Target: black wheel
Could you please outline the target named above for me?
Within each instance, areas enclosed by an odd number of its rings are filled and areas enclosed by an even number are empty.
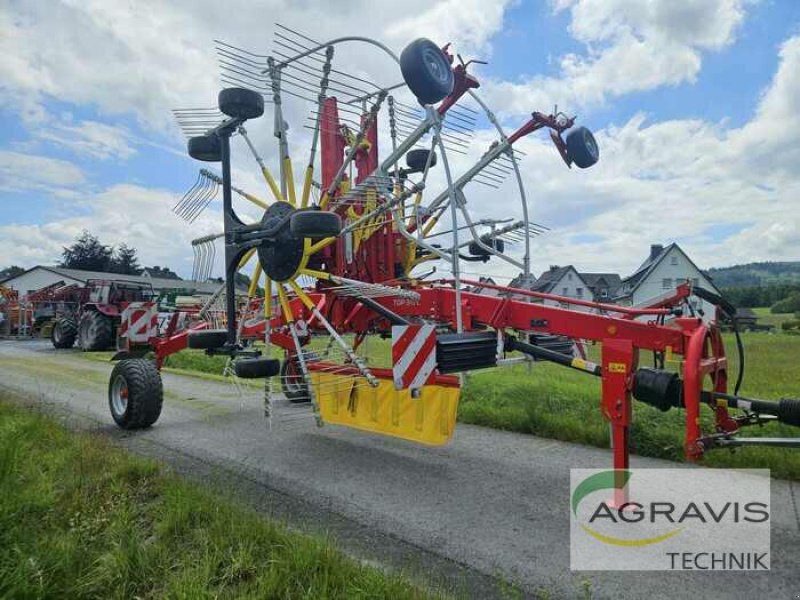
[[[580,168],[587,168],[595,164],[599,159],[599,149],[595,139],[590,130],[585,127],[579,127],[570,131],[566,139],[567,153],[569,158]]]
[[[576,356],[574,341],[569,337],[558,335],[532,333],[529,336],[529,343],[542,348],[570,356]],[[534,356],[534,360],[541,360],[536,358]]]
[[[113,419],[120,428],[127,429],[137,429],[149,427],[156,422],[160,415],[163,403],[163,388],[160,374],[153,361],[141,358],[122,360],[116,364],[111,375],[109,385],[109,405]]]
[[[218,348],[224,346],[227,341],[227,329],[216,329],[214,330],[209,330],[189,331],[187,339],[187,347],[193,349],[203,349]]]
[[[298,237],[318,238],[333,237],[339,234],[342,226],[340,217],[336,213],[324,211],[298,211],[291,216],[290,227],[292,234]]]
[[[302,403],[310,401],[310,395],[298,361],[293,357],[282,361],[280,369],[281,385],[284,394],[291,403]]]
[[[111,318],[104,315],[96,311],[92,310],[86,312],[81,316],[78,327],[78,337],[80,346],[83,351],[100,351],[105,350],[112,346],[113,340],[113,327]]]
[[[221,143],[219,139],[216,135],[205,135],[190,138],[187,145],[188,149],[188,154],[194,159],[207,162],[221,162]]]
[[[432,154],[431,158],[430,167],[436,166],[437,158],[435,152],[425,149],[413,149],[406,154],[406,163],[409,168],[416,172],[423,172],[428,160],[428,156]]]
[[[237,377],[248,379],[257,378],[267,378],[278,374],[280,370],[280,361],[276,359],[256,358],[254,359],[241,359],[236,361],[234,365],[234,370]]]
[[[402,52],[400,58],[401,71],[405,82],[421,104],[434,104],[442,100],[452,92],[454,85],[454,78],[447,55],[433,42],[425,38],[419,38],[408,45]]]
[[[504,240],[495,238],[482,237],[481,241],[487,246],[494,249],[498,253],[504,253]],[[494,254],[480,246],[477,242],[473,241],[468,246],[468,253],[473,256],[493,256]]]
[[[260,117],[264,112],[264,100],[261,94],[253,90],[242,88],[227,88],[220,91],[218,97],[218,106],[223,113],[231,117],[241,119],[250,119]]]
[[[51,333],[51,341],[54,348],[61,349],[72,348],[77,338],[78,328],[74,320],[65,318],[58,318],[54,324]]]

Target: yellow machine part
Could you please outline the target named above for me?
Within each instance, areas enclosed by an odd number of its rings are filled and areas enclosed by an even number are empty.
[[[365,384],[355,385],[356,377],[313,370],[310,374],[321,416],[324,422],[395,437],[432,446],[444,445],[451,440],[454,431],[460,390],[457,386],[428,385],[421,387],[419,398],[412,398],[410,390],[396,390],[391,379],[379,379],[379,386],[374,388]]]

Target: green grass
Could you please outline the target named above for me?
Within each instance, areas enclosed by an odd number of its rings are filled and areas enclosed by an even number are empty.
[[[792,313],[771,313],[769,307],[760,307],[752,309],[758,316],[758,324],[763,325],[770,325],[774,326],[777,333],[781,333],[781,327],[782,323],[795,319],[794,314]]]
[[[464,422],[608,448],[608,423],[600,416],[600,380],[548,363],[538,363],[530,369],[524,365],[506,369],[494,369],[472,373],[464,389],[459,410],[459,419]],[[742,394],[767,399],[777,399],[781,397],[800,397],[800,337],[751,333],[743,335],[747,361]],[[641,455],[683,461],[684,412],[675,410],[664,413],[635,401],[631,440],[633,452]],[[743,448],[735,451],[717,450],[706,455],[704,462],[708,466],[770,468],[776,477],[800,480],[800,452],[776,448]],[[745,429],[744,436],[799,436],[800,429],[773,423],[765,426]],[[738,365],[732,356],[731,385],[735,380]],[[726,336],[726,346],[730,354],[734,348],[733,336]],[[710,430],[711,411],[704,410],[706,429]]]
[[[0,400],[0,598],[422,598],[430,595],[399,575],[385,573],[347,558],[328,541],[296,533],[165,472],[154,462],[133,457],[95,436],[70,433],[50,419]]]

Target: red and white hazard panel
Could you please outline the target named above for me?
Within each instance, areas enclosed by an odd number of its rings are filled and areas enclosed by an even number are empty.
[[[398,325],[392,327],[392,347],[393,377],[395,389],[399,390],[411,388],[415,389],[432,382],[436,365],[436,340],[435,325]]]
[[[121,315],[121,320],[118,333],[118,338],[125,338],[127,342],[140,343],[146,342],[152,337],[158,335],[158,311],[157,304],[152,302],[132,302],[123,311]]]

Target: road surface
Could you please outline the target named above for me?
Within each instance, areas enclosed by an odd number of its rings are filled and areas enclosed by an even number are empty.
[[[800,526],[797,515],[800,486],[779,480],[772,483],[772,569],[770,573],[646,572],[571,572],[569,568],[569,468],[609,467],[611,453],[600,449],[460,424],[450,446],[435,449],[331,426],[318,429],[306,411],[279,404],[270,431],[263,416],[263,393],[247,387],[242,395],[230,384],[171,374],[164,375],[165,405],[160,421],[150,430],[129,433],[116,430],[107,407],[107,380],[112,365],[80,357],[79,351],[54,351],[46,341],[0,341],[0,387],[31,397],[51,410],[72,415],[79,426],[104,432],[132,450],[165,460],[181,472],[223,486],[244,501],[303,530],[331,532],[341,546],[359,558],[429,576],[474,597],[493,595],[506,586],[515,586],[527,595],[555,598],[797,598],[800,593]],[[634,457],[633,467],[667,467],[675,463]]]

